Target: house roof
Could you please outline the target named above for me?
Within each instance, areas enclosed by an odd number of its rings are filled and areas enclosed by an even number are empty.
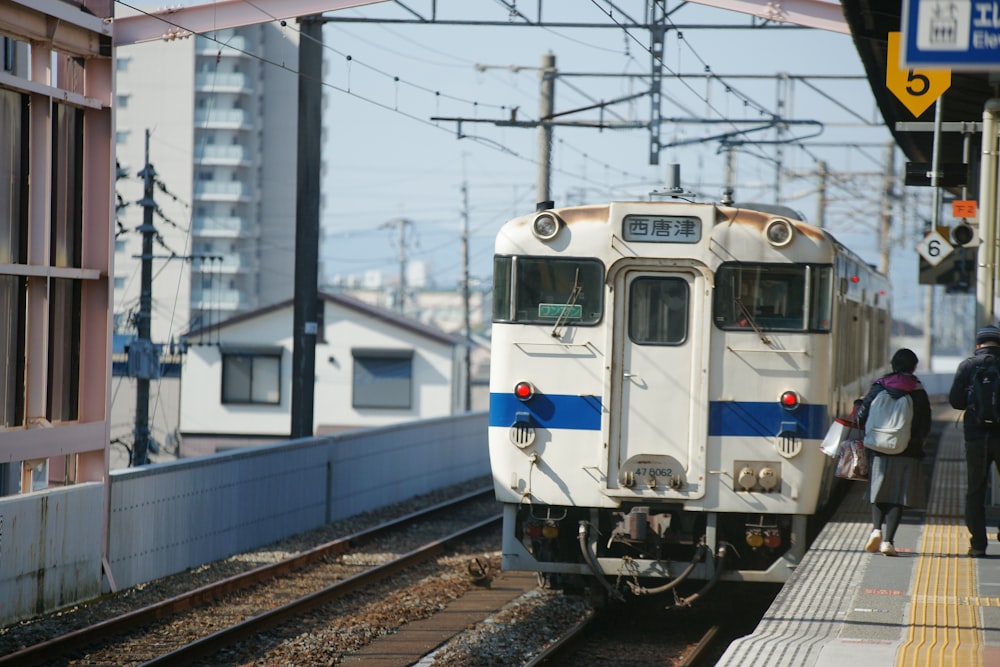
[[[933,155],[933,132],[907,132],[896,130],[897,122],[933,122],[935,118],[934,104],[916,118],[886,85],[888,33],[901,31],[902,0],[842,0],[844,15],[884,120],[907,159],[913,162],[931,162]],[[952,71],[950,87],[941,95],[942,122],[981,122],[983,115],[984,103],[996,95],[987,72],[968,72]],[[957,132],[941,132],[940,163],[963,163],[963,136]],[[978,162],[980,150],[973,150],[973,161]],[[978,181],[968,184],[973,191],[978,190]],[[979,147],[979,137],[974,137],[973,145]]]
[[[435,341],[450,345],[462,345],[465,341],[463,337],[447,333],[413,319],[381,307],[371,305],[353,297],[337,293],[319,292],[318,296],[321,302],[341,307]],[[294,299],[288,299],[283,301],[251,311],[239,314],[223,321],[188,331],[183,337],[189,339],[200,337],[212,337],[228,327],[247,322],[271,313],[293,307]]]

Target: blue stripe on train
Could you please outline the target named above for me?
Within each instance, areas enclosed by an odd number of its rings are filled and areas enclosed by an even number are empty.
[[[709,410],[709,436],[774,436],[783,431],[794,431],[798,437],[806,439],[822,439],[829,425],[826,406],[804,404],[793,412],[788,412],[775,402],[727,402],[711,402]],[[490,427],[507,427],[516,421],[517,413],[529,413],[535,426],[551,429],[600,430],[602,413],[601,397],[595,396],[539,394],[526,403],[520,401],[512,394],[490,393],[489,423]]]
[[[790,413],[775,402],[711,402],[709,410],[709,436],[773,436],[783,431],[793,431],[799,437],[805,439],[822,439],[829,426],[826,405],[803,404]]]
[[[552,429],[600,430],[602,413],[601,397],[595,396],[537,394],[527,402],[520,401],[512,394],[490,393],[489,426],[507,427],[514,423],[518,412],[529,412],[536,426]]]

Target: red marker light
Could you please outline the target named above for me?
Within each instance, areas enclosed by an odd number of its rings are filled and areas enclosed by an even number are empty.
[[[517,398],[522,401],[526,401],[532,397],[534,393],[534,390],[530,383],[522,381],[516,384],[514,388],[514,393]]]
[[[797,408],[799,404],[799,399],[796,393],[792,391],[786,391],[781,396],[779,400],[783,408],[790,410]]]
[[[852,276],[850,280],[854,283],[858,283],[860,279],[859,278],[859,277],[855,275],[856,276]]]

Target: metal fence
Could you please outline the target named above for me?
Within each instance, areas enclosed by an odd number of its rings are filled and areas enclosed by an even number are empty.
[[[109,480],[108,559],[103,578],[101,564],[104,485],[95,483],[21,496],[0,498],[0,624],[6,624],[95,597],[103,590],[124,588],[170,575],[351,516],[489,474],[486,412],[479,412],[305,439],[113,472]]]

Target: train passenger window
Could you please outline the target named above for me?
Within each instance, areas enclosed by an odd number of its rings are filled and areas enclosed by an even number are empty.
[[[674,277],[641,277],[631,283],[629,295],[628,330],[630,339],[637,344],[668,345],[677,345],[685,342],[687,335],[689,288],[685,279]]]
[[[716,273],[713,309],[713,319],[718,327],[729,330],[754,328],[764,331],[829,331],[832,296],[832,270],[831,266],[775,264],[734,264],[721,265]]]
[[[599,261],[590,259],[538,257],[497,257],[494,263],[494,288],[493,321],[540,324],[552,324],[558,321],[570,325],[594,325],[601,320],[603,311],[604,267]]]

